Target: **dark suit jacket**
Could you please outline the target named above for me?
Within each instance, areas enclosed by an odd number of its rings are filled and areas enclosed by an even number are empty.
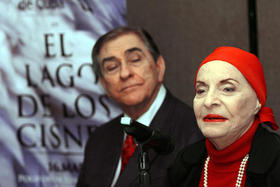
[[[245,187],[280,187],[280,137],[274,133],[269,131],[265,128],[260,125],[259,126],[253,139],[253,140],[251,149],[249,153],[249,158],[246,173],[246,178]],[[183,149],[178,155],[172,167],[169,172],[171,185],[169,186],[176,187],[197,187],[199,183],[205,159],[206,159],[207,155],[205,144],[205,140],[203,140],[198,142]]]
[[[193,111],[191,108],[180,101],[167,92],[166,97],[162,105],[152,121],[150,125],[153,128],[158,130],[164,134],[171,136],[175,143],[175,149],[171,154],[165,155],[158,155],[153,150],[149,150],[150,164],[151,168],[150,172],[152,180],[152,186],[156,187],[159,186],[161,187],[168,186],[167,169],[171,164],[175,158],[177,151],[184,147],[184,146],[195,142],[203,138],[197,126]],[[85,156],[78,180],[77,187],[110,187],[120,158],[124,135],[123,129],[120,124],[120,120],[121,116],[118,117],[96,129],[90,137],[85,148]],[[135,186],[139,186],[138,171],[138,150],[136,147],[136,150],[130,159],[125,169],[120,176],[116,185],[120,187]]]

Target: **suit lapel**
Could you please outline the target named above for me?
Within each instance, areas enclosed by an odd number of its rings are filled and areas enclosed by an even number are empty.
[[[173,126],[169,125],[172,120],[172,110],[173,112],[175,105],[173,101],[172,103],[172,98],[171,94],[167,91],[167,93],[163,103],[162,104],[162,105],[152,121],[150,125],[153,128],[158,130],[163,133],[168,134],[170,130],[171,127]]]
[[[122,187],[124,186],[128,186],[132,184],[130,183],[138,183],[138,147],[137,147],[133,155],[130,159],[125,169],[120,175],[117,183],[116,186]]]
[[[175,104],[172,101],[172,97],[168,90],[164,101],[162,105],[152,121],[150,125],[150,127],[159,131],[162,133],[167,135],[171,133],[170,132],[172,127],[172,111],[174,111]],[[153,164],[158,157],[158,154],[154,151],[152,149],[149,154],[150,160]]]
[[[107,133],[108,137],[103,137],[104,141],[102,145],[103,147],[103,155],[102,162],[97,164],[102,166],[97,168],[101,168],[103,169],[96,172],[100,173],[100,180],[107,180],[99,184],[101,184],[107,186],[111,186],[112,181],[114,177],[119,160],[119,155],[121,155],[121,151],[123,142],[123,130],[120,125],[120,117],[119,117],[115,119],[111,125],[111,127],[107,129]]]

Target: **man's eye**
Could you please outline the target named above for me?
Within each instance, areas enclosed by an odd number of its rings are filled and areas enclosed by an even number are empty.
[[[117,65],[112,65],[107,67],[106,68],[107,71],[112,71],[117,68]]]
[[[112,72],[116,70],[117,68],[118,70],[119,65],[116,63],[111,63],[113,64],[109,64],[104,67],[105,72]]]
[[[131,54],[127,56],[127,60],[129,63],[133,63],[140,62],[142,59],[142,57],[139,53],[135,52],[136,53],[131,53]]]
[[[133,57],[128,59],[128,61],[132,63],[137,62],[138,62],[142,59],[141,58],[137,56],[138,57]]]
[[[133,62],[137,62],[140,61],[140,58],[135,58],[130,60]]]

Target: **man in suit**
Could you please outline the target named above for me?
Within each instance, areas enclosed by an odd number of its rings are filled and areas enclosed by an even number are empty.
[[[85,156],[78,180],[77,187],[104,187],[117,186],[121,187],[132,186],[139,186],[138,172],[137,147],[125,167],[122,164],[123,162],[121,158],[122,149],[126,135],[120,122],[122,116],[126,116],[143,124],[170,136],[175,143],[175,148],[173,152],[167,155],[159,155],[154,150],[149,150],[151,182],[153,186],[158,186],[163,187],[168,185],[167,170],[175,158],[176,153],[184,146],[199,140],[202,136],[196,124],[196,121],[192,109],[177,99],[167,90],[163,84],[165,69],[165,62],[151,36],[145,31],[141,29],[128,27],[120,27],[109,32],[98,39],[92,51],[93,66],[95,72],[108,95],[110,97],[117,102],[124,112],[124,114],[119,116],[98,128],[93,132],[88,141],[85,150]]]

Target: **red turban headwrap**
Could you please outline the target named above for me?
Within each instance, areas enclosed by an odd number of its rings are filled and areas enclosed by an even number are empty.
[[[238,48],[232,47],[219,47],[214,50],[214,52],[207,56],[204,60],[200,65],[197,71],[195,78],[195,83],[198,72],[202,65],[206,64],[208,62],[216,60],[224,61],[231,64],[237,68],[247,80],[252,87],[255,91],[260,102],[262,106],[261,110],[257,114],[259,118],[261,123],[269,124],[275,131],[279,128],[274,119],[273,112],[271,108],[265,106],[267,95],[267,90],[263,71],[262,66],[258,58],[253,54]]]

